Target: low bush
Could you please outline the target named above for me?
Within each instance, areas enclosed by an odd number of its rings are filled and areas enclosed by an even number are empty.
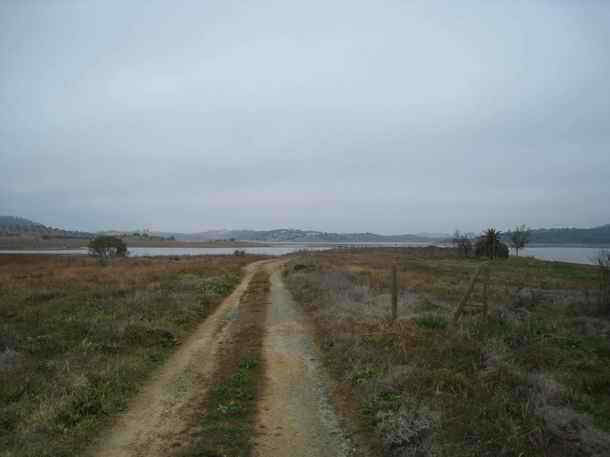
[[[88,245],[89,255],[97,258],[100,263],[107,263],[110,258],[117,257],[123,257],[127,255],[127,246],[122,239],[112,236],[100,235],[91,240]]]

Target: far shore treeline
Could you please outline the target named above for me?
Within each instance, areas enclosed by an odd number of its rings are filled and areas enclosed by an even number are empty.
[[[574,228],[568,228],[536,229],[530,231],[530,243],[535,244],[606,244],[610,243],[610,224],[588,229]],[[506,236],[511,236],[509,231]]]

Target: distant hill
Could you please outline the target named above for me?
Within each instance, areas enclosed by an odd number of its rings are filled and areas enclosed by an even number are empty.
[[[296,242],[300,243],[315,242],[348,243],[413,242],[434,242],[451,240],[450,234],[438,233],[425,233],[394,235],[382,235],[368,232],[362,233],[341,233],[294,229],[275,229],[273,230],[214,230],[196,233],[158,232],[153,233],[134,231],[117,231],[101,232],[135,239],[160,240],[174,239],[180,241],[202,241],[225,240],[264,242]],[[610,224],[591,228],[541,228],[532,230],[530,242],[534,244],[610,244]],[[51,227],[25,218],[0,215],[0,236],[13,236],[47,238],[65,238],[88,239],[95,237],[94,233],[67,230]],[[511,231],[506,231],[503,239],[508,239]]]
[[[4,216],[0,215],[0,227],[10,227],[16,230],[26,227],[34,227],[32,226],[44,227],[44,225],[24,218],[12,216]]]
[[[433,241],[441,238],[407,234],[403,235],[382,235],[371,233],[339,233],[293,229],[276,229],[274,230],[217,230],[191,234],[171,233],[165,232],[157,234],[161,236],[173,236],[179,240],[199,241],[222,240],[256,241],[261,242],[382,242],[420,242]]]
[[[65,230],[58,228],[50,227],[43,224],[19,217],[11,216],[4,216],[0,215],[0,236],[21,236],[47,238],[60,238],[83,239],[93,238],[94,234],[86,232]]]

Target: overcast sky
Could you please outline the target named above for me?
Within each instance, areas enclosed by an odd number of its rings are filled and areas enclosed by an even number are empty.
[[[0,0],[0,214],[19,215],[50,225],[89,230],[111,228],[192,231],[221,227],[263,229],[285,227],[338,231],[370,231],[384,233],[447,232],[458,228],[477,232],[486,226],[592,226],[610,222],[610,2],[604,1],[327,1],[118,1]]]

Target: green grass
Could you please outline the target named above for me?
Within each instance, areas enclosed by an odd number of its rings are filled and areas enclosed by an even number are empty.
[[[433,314],[425,314],[415,318],[415,321],[419,327],[423,328],[432,329],[443,329],[447,328],[448,324],[448,319],[444,316]]]
[[[267,304],[267,296],[270,285],[267,272],[259,271],[253,277],[239,304],[239,318],[231,323],[229,342],[217,356],[218,369],[211,379],[211,386],[196,431],[192,437],[192,442],[186,444],[179,453],[179,457],[246,457],[251,455],[255,434],[254,426],[256,413],[257,397],[263,382],[263,365],[261,353]]]
[[[0,259],[0,353],[6,359],[0,370],[0,454],[13,457],[55,457],[83,455],[89,443],[110,421],[113,416],[125,410],[127,403],[155,368],[159,366],[239,281],[240,269],[248,260],[229,258],[207,259],[122,259],[107,267],[100,267],[87,258],[13,257]],[[213,291],[205,289],[212,283]]]
[[[260,360],[244,356],[239,362],[237,369],[228,379],[212,388],[208,400],[205,414],[202,418],[194,443],[187,449],[179,453],[179,457],[214,457],[223,456],[244,457],[250,455],[250,449],[252,437],[252,426],[251,419],[256,411],[256,399],[258,386],[262,371]]]

